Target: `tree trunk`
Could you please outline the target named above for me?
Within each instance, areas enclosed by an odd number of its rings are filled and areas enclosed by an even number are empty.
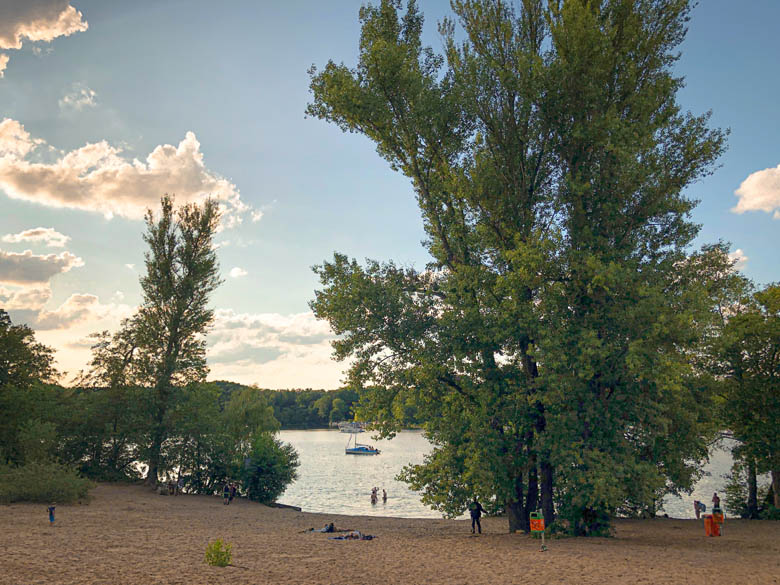
[[[149,463],[149,467],[145,481],[145,485],[155,488],[157,486],[161,455],[161,447],[164,439],[163,434],[162,420],[158,420],[152,436],[152,443],[150,447]]]
[[[555,518],[553,494],[553,469],[551,464],[543,457],[540,465],[541,477],[541,504],[546,527],[550,525],[554,522]]]
[[[530,527],[530,514],[538,509],[539,503],[539,497],[538,474],[536,463],[536,457],[533,453],[529,458],[531,463],[528,476],[528,490],[525,507],[525,512],[526,524]]]
[[[513,533],[519,530],[524,530],[523,524],[523,520],[525,516],[524,511],[524,507],[521,502],[513,501],[505,503],[509,525],[509,532]]]
[[[509,501],[505,504],[509,525],[509,532],[513,533],[519,530],[528,531],[529,529],[528,511],[524,505],[523,482],[522,476],[515,478],[514,495],[514,499]]]
[[[149,466],[144,484],[153,488],[157,486],[158,480],[158,474],[161,446],[156,440],[151,447],[149,459]]]
[[[757,479],[755,458],[749,456],[748,461],[747,479],[748,489],[747,514],[748,518],[754,519],[758,517],[758,500]]]
[[[773,498],[773,503],[774,507],[780,509],[780,470],[772,470],[771,473],[772,484]]]

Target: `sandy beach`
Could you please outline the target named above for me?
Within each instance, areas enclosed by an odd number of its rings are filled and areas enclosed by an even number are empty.
[[[44,505],[26,504],[0,506],[0,583],[12,585],[55,584],[257,584],[491,584],[514,583],[557,584],[780,584],[780,522],[729,520],[721,538],[706,538],[700,520],[618,520],[616,538],[564,539],[550,541],[548,552],[539,552],[539,541],[522,534],[507,535],[505,518],[483,519],[483,535],[472,538],[467,520],[402,519],[314,514],[274,508],[239,500],[225,507],[219,498],[200,496],[161,497],[140,486],[99,485],[89,505],[58,505],[55,525],[50,527]],[[222,568],[206,566],[203,561],[206,544],[219,536],[233,544],[233,566]],[[376,536],[373,541],[334,541],[326,534],[301,532],[308,528],[322,526],[328,522]]]

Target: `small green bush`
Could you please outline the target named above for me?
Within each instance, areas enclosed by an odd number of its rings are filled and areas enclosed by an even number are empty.
[[[79,476],[75,470],[55,462],[31,462],[18,467],[0,466],[0,503],[10,503],[23,501],[43,503],[69,503],[87,498],[89,490],[95,486],[92,482]]]
[[[762,519],[771,520],[780,520],[780,509],[773,506],[769,506],[760,512],[760,516]]]
[[[252,449],[250,455],[241,471],[241,481],[249,499],[266,504],[273,502],[282,495],[287,487],[297,476],[297,469],[299,465],[298,454],[290,444],[283,443],[269,433],[261,433],[252,438]]]
[[[232,558],[232,544],[223,542],[222,538],[219,538],[208,544],[206,548],[205,561],[208,565],[224,567],[230,565]]]

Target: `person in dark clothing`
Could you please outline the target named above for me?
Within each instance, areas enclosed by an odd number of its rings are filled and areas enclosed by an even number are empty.
[[[481,505],[477,500],[476,495],[473,500],[469,505],[469,509],[472,522],[472,526],[471,533],[474,534],[475,532],[475,526],[477,529],[479,534],[481,534],[481,529],[480,518],[482,513],[486,513],[484,509]]]
[[[223,489],[223,505],[228,505],[229,503],[230,489],[230,484],[226,482]]]
[[[237,491],[237,488],[235,483],[231,483],[230,485],[229,496],[229,502],[227,503],[231,503],[235,496]]]

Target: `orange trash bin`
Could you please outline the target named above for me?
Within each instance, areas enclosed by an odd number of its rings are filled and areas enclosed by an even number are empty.
[[[705,531],[706,536],[714,536],[714,527],[715,525],[711,514],[704,514],[703,516]]]

